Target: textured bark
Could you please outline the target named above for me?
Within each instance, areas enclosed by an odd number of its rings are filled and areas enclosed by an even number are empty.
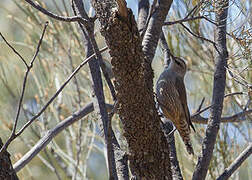
[[[143,30],[145,27],[148,16],[149,10],[149,0],[138,0],[138,20],[137,18],[138,29],[140,33],[140,35],[142,35],[141,32],[142,34]]]
[[[210,112],[210,116],[207,127],[206,132],[206,136],[204,139],[202,147],[202,153],[198,160],[195,171],[193,175],[193,180],[205,179],[209,165],[211,160],[216,139],[219,129],[222,111],[223,105],[224,94],[226,81],[226,70],[228,55],[226,44],[226,23],[228,11],[228,0],[221,0],[217,2],[217,7],[220,7],[216,11],[216,21],[218,25],[216,29],[216,44],[218,51],[215,60],[214,84],[213,89],[212,104]]]
[[[148,62],[151,64],[152,61],[154,57],[156,49],[162,29],[163,24],[165,20],[173,0],[159,0],[156,5],[152,12],[150,20],[149,20],[148,24],[143,40],[142,44],[144,53],[147,58]]]
[[[101,32],[104,37],[110,50],[111,60],[114,76],[115,74],[115,88],[117,92],[118,108],[118,112],[123,124],[124,131],[124,135],[128,142],[130,167],[133,174],[137,179],[171,179],[171,174],[169,158],[169,152],[168,145],[160,126],[160,120],[156,111],[153,93],[153,72],[150,65],[146,60],[143,53],[141,43],[141,39],[131,10],[128,10],[128,14],[127,18],[122,18],[113,7],[117,7],[114,1],[104,0],[97,1],[93,0],[93,6],[96,12],[96,14],[101,24]]]
[[[18,178],[12,166],[12,164],[10,158],[10,154],[6,151],[5,150],[0,158],[0,179],[3,180],[18,180]],[[0,139],[0,150],[3,145],[1,138]]]

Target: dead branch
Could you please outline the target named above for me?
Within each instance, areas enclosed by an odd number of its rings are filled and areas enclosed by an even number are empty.
[[[71,22],[80,22],[85,25],[89,22],[85,19],[79,16],[67,17],[60,16],[53,13],[47,10],[42,7],[37,3],[35,3],[31,0],[24,0],[28,3],[33,7],[35,8],[44,14],[50,17],[60,21]]]

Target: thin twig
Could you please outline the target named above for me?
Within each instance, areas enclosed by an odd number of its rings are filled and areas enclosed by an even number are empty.
[[[222,117],[220,120],[221,123],[228,123],[241,122],[245,120],[243,117],[252,113],[252,109],[247,109],[249,110],[238,112],[240,113],[235,114],[231,116],[226,117]],[[197,115],[193,115],[192,114],[191,119],[193,123],[206,124],[208,123],[208,118],[205,118],[201,116],[198,113]]]
[[[211,105],[204,108],[205,109],[199,110],[202,108],[199,107],[197,111],[195,113],[191,115],[191,118],[193,118],[197,116],[203,112],[204,112],[213,106]],[[241,95],[245,93],[243,92],[235,92],[233,93],[229,93],[225,95],[224,94],[224,98],[231,96],[237,95]],[[203,103],[201,102],[200,106],[202,106]],[[204,97],[202,100],[203,102]]]
[[[205,16],[195,16],[197,17],[184,18],[179,20],[173,21],[164,22],[164,24],[162,25],[168,26],[180,23],[182,23],[195,20],[200,19],[204,19],[211,23],[215,25],[217,25],[215,22],[209,19]]]
[[[19,54],[15,48],[11,45],[10,44],[5,38],[0,31],[0,35],[5,42],[13,51],[23,62],[28,70],[29,66],[28,65],[26,62],[23,57]]]
[[[57,91],[45,105],[38,113],[34,116],[18,131],[16,135],[10,137],[1,149],[0,152],[0,156],[2,152],[7,149],[8,146],[11,142],[12,141],[22,133],[31,123],[41,115],[54,100],[69,82],[78,72],[84,65],[95,57],[95,54],[92,54],[92,55],[85,59],[75,70],[67,79]],[[105,47],[100,50],[101,53],[108,49],[108,47]]]
[[[252,153],[252,143],[250,143],[248,147],[239,155],[229,167],[225,169],[223,173],[216,179],[218,180],[227,180],[241,165]]]
[[[89,22],[83,18],[79,16],[67,17],[60,16],[53,13],[45,9],[38,4],[33,2],[32,0],[25,0],[25,1],[38,10],[44,14],[50,17],[60,21],[71,22],[81,22],[82,24],[86,24]]]
[[[39,41],[37,47],[36,51],[29,65],[25,64],[27,65],[27,68],[23,82],[23,85],[20,99],[19,100],[18,108],[17,113],[13,127],[12,132],[10,136],[7,141],[1,149],[0,151],[0,155],[1,157],[1,153],[6,150],[11,141],[15,139],[18,135],[16,133],[16,129],[19,118],[20,112],[22,105],[24,95],[26,87],[27,81],[27,80],[29,73],[33,66],[33,64],[37,56],[43,39],[46,29],[48,25],[48,22],[46,22],[41,36]],[[21,54],[20,57],[22,57]]]
[[[214,47],[219,54],[219,50],[218,50],[215,42],[202,36],[198,35],[194,33],[186,26],[182,23],[180,23],[190,34],[205,41],[210,42],[212,44],[213,44]]]
[[[204,97],[201,102],[199,106],[197,111],[195,112],[199,112],[200,111],[205,100],[205,97]]]
[[[201,1],[195,6],[193,8],[187,15],[185,18],[185,19],[189,17],[191,15],[195,13],[198,8],[202,5],[203,2],[204,4],[204,0]]]

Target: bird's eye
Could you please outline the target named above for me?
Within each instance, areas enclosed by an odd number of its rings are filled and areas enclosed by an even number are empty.
[[[182,63],[176,60],[175,59],[175,63],[179,65],[181,67],[183,67]]]

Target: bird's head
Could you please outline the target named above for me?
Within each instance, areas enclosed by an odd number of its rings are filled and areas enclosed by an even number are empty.
[[[186,64],[184,60],[178,57],[173,57],[175,56],[171,57],[171,61],[168,68],[177,73],[179,76],[184,77],[184,76],[186,72],[187,68]]]

